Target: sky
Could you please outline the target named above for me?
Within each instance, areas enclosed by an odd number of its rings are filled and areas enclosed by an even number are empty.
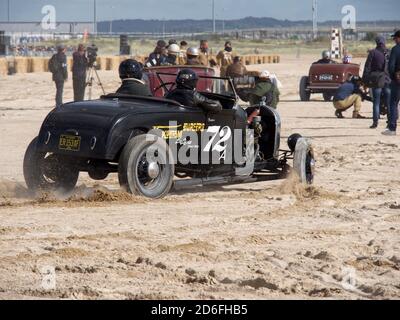
[[[97,0],[97,21],[116,19],[200,19],[211,18],[211,0],[107,0]],[[236,19],[249,16],[260,17],[272,17],[277,19],[300,20],[311,20],[312,16],[311,12],[312,0],[215,0],[217,19]],[[56,9],[57,21],[93,21],[93,4],[95,0],[0,0],[0,21],[7,21],[8,17],[7,5],[10,1],[10,21],[41,21],[43,15],[40,10],[46,5],[53,5]],[[343,16],[341,12],[343,5],[353,5],[356,9],[357,19],[361,21],[380,20],[395,20],[400,21],[398,14],[400,5],[398,0],[318,0],[318,21],[335,20],[340,20]]]

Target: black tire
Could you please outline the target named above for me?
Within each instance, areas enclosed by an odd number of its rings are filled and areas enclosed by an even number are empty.
[[[303,76],[301,79],[299,89],[300,97],[301,101],[310,101],[311,92],[308,90],[307,89],[309,81],[309,77],[307,76]]]
[[[297,174],[299,178],[301,183],[306,184],[312,184],[314,180],[314,173],[315,163],[314,154],[312,146],[308,140],[304,138],[300,138],[297,142],[295,151],[294,156],[294,170]]]
[[[329,102],[332,100],[333,94],[330,92],[324,92],[323,95],[324,101]]]
[[[143,134],[135,137],[128,142],[121,155],[119,162],[119,181],[122,188],[130,193],[150,198],[161,198],[166,196],[172,188],[175,170],[173,162],[170,158],[170,152],[169,147],[165,141],[158,137],[153,135],[147,135]],[[147,158],[147,152],[149,148],[158,153],[158,159],[151,160]],[[152,177],[149,168],[152,165],[159,172],[156,177]]]
[[[37,142],[38,138],[35,138],[28,147],[25,154],[23,165],[23,170],[25,181],[29,190],[35,193],[39,191],[54,191],[62,193],[70,193],[75,187],[79,177],[79,169],[75,166],[71,160],[60,155],[42,153],[37,151]]]

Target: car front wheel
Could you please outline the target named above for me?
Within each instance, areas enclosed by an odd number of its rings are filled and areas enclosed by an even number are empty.
[[[314,180],[315,161],[313,149],[311,144],[308,140],[304,138],[300,138],[297,142],[296,147],[294,154],[294,169],[297,174],[299,178],[301,183],[308,184],[312,184]]]
[[[158,137],[153,135],[139,135],[129,141],[122,152],[119,163],[119,179],[121,187],[130,193],[150,198],[161,198],[167,195],[172,188],[174,176],[174,164],[171,159],[169,147],[165,141]]]

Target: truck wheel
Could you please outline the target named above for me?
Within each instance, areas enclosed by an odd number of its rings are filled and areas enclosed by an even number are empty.
[[[305,138],[300,138],[297,142],[295,151],[294,156],[294,170],[298,175],[301,183],[308,184],[312,184],[314,180],[314,176],[315,162],[313,150],[311,143]]]
[[[301,78],[299,90],[300,94],[300,97],[301,101],[309,101],[310,99],[311,94],[309,90],[307,90],[309,79],[307,76],[304,76]]]
[[[121,187],[130,193],[151,198],[161,198],[167,195],[172,188],[174,176],[174,164],[170,156],[170,151],[169,147],[165,141],[158,137],[153,135],[139,135],[130,140],[122,152],[119,163],[119,180]]]
[[[74,165],[72,161],[60,155],[50,154],[39,152],[37,150],[37,142],[38,138],[35,138],[29,145],[25,154],[23,165],[23,170],[25,181],[29,190],[33,192],[44,191],[54,191],[68,193],[74,189],[77,183],[79,176],[79,169]]]
[[[331,101],[333,96],[331,92],[324,92],[323,95],[324,101],[329,102]]]

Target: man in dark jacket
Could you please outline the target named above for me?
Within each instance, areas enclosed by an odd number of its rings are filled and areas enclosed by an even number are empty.
[[[382,134],[390,136],[395,136],[397,131],[398,111],[398,107],[400,99],[400,30],[398,30],[392,36],[396,44],[392,49],[389,62],[389,73],[392,81],[391,84],[391,101],[389,109],[389,126],[387,130]]]
[[[86,54],[85,48],[83,44],[80,44],[77,51],[73,55],[73,67],[72,69],[73,79],[74,101],[82,101],[84,100],[86,84],[86,77],[88,65],[88,60]]]
[[[203,111],[211,113],[217,113],[222,111],[223,107],[219,101],[212,100],[207,98],[195,90],[199,79],[197,75],[193,70],[189,69],[183,69],[178,75],[176,80],[177,88],[171,92],[166,96],[167,99],[174,100],[180,103],[185,106],[201,108]]]
[[[57,53],[53,55],[49,62],[49,69],[52,74],[52,78],[55,83],[56,87],[56,107],[60,107],[63,103],[63,98],[64,82],[68,80],[67,59],[65,54],[66,50],[65,45],[59,45],[57,48]]]
[[[167,48],[166,50],[167,45],[165,41],[163,40],[159,40],[155,49],[149,56],[148,61],[147,59],[146,65],[147,67],[158,66],[159,66],[165,63],[167,55]]]
[[[348,80],[343,84],[339,88],[334,96],[333,103],[336,110],[335,115],[339,118],[344,118],[342,112],[343,112],[354,106],[353,119],[364,119],[366,118],[359,114],[362,106],[362,98],[363,94],[360,88],[361,84],[361,79],[357,76],[350,76]]]
[[[390,78],[388,72],[388,67],[389,51],[386,47],[386,42],[384,37],[378,36],[376,39],[376,43],[377,45],[375,49],[370,51],[365,65],[363,79],[367,78],[373,73],[381,73],[385,75],[385,82],[384,87],[375,87],[371,88],[373,95],[373,123],[370,129],[376,129],[378,126],[380,115],[381,105],[382,100],[381,98],[383,92],[384,96],[384,99],[387,106],[389,106],[390,102],[390,97],[391,93],[390,86]]]
[[[121,94],[126,94],[140,96],[146,96],[151,97],[152,95],[149,88],[142,79],[143,75],[143,68],[142,64],[133,59],[129,59],[124,61],[120,64],[119,70],[119,74],[122,81],[122,85],[117,91],[116,93]]]

